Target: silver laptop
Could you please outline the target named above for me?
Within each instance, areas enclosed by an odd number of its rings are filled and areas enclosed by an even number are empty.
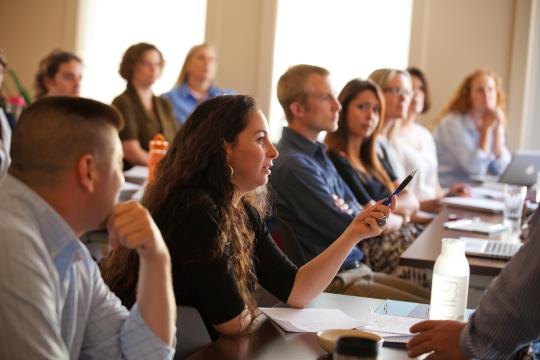
[[[526,151],[519,151],[514,153],[510,163],[500,177],[499,182],[503,183],[527,186],[529,186],[536,184],[537,174],[540,170],[540,151],[534,151],[528,150]]]
[[[465,250],[466,255],[499,259],[509,259],[519,250],[523,243],[512,243],[495,240],[479,239],[475,238],[461,237],[465,242],[466,245]]]

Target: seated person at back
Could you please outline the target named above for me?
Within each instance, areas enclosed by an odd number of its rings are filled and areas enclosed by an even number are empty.
[[[406,190],[409,199],[414,199],[417,205],[416,209],[432,212],[437,212],[439,204],[439,198],[418,198],[414,190],[418,183],[423,183],[426,176],[429,176],[427,161],[419,161],[421,166],[412,167],[410,159],[410,148],[398,136],[404,124],[408,124],[407,117],[412,100],[418,100],[417,96],[413,96],[413,82],[409,73],[403,70],[382,68],[374,71],[369,78],[380,86],[383,91],[386,111],[385,112],[383,126],[378,138],[379,151],[381,155],[387,171],[393,171],[397,173],[410,173],[415,169],[419,171]],[[434,216],[416,211],[411,218],[415,223],[425,223],[430,221]],[[456,193],[463,190],[464,186],[460,184],[456,188]],[[429,154],[425,155],[426,151],[421,151],[429,160]]]
[[[420,209],[426,211],[434,213],[440,211],[440,199],[447,196],[469,196],[469,187],[462,183],[453,184],[448,190],[443,189],[439,182],[437,153],[434,139],[430,131],[416,121],[418,115],[426,113],[430,107],[430,95],[427,81],[423,72],[416,68],[408,68],[407,71],[410,75],[412,83],[412,95],[406,118],[391,130],[390,136],[392,144],[396,147],[399,157],[407,173],[417,168],[418,172],[408,188],[420,200]]]
[[[327,154],[325,146],[316,140],[322,131],[331,132],[337,130],[338,118],[340,104],[333,93],[328,70],[319,67],[308,65],[297,65],[288,69],[278,80],[278,98],[288,120],[288,127],[284,128],[278,147],[281,155],[276,161],[270,180],[273,193],[273,201],[278,219],[291,225],[307,259],[312,259],[331,246],[338,235],[344,231],[361,208],[354,195],[338,174]],[[426,302],[429,296],[427,292],[395,277],[382,274],[374,274],[369,267],[361,263],[364,254],[358,247],[354,247],[349,254],[340,273],[326,291],[353,295]]]
[[[126,51],[120,65],[119,73],[127,82],[127,88],[123,93],[114,99],[112,103],[122,114],[126,124],[120,133],[125,159],[126,168],[135,165],[148,166],[149,155],[148,153],[150,140],[158,133],[162,134],[167,141],[171,142],[176,134],[177,127],[171,106],[166,100],[155,96],[152,91],[152,86],[161,75],[164,62],[162,54],[153,44],[140,43],[131,46]]]
[[[257,314],[253,293],[257,282],[282,301],[293,307],[303,307],[326,288],[353,247],[361,240],[380,234],[382,229],[375,220],[389,215],[395,204],[395,197],[391,206],[374,205],[359,214],[331,246],[299,269],[280,251],[269,234],[262,219],[265,213],[265,188],[273,161],[279,154],[269,140],[267,121],[250,96],[228,95],[209,99],[196,108],[181,129],[168,153],[158,166],[155,181],[149,188],[143,200],[163,233],[172,258],[174,287],[178,304],[193,306],[199,311],[214,341],[222,334],[234,334],[247,330]],[[114,251],[105,261],[102,267],[104,279],[129,307],[133,301],[135,290],[136,258],[133,252],[121,248]]]
[[[81,358],[120,359],[172,358],[175,327],[175,308],[170,271],[170,256],[160,234],[147,211],[140,204],[132,202],[115,205],[122,182],[122,152],[118,134],[122,121],[120,114],[109,106],[92,100],[70,97],[49,97],[37,101],[23,112],[13,134],[12,149],[12,163],[6,178],[0,186],[0,249],[0,359],[72,359]],[[111,246],[133,248],[141,264],[136,306],[129,312],[104,283],[97,266],[78,237],[88,231],[107,226]]]
[[[444,110],[434,131],[439,165],[439,177],[441,185],[446,187],[458,182],[468,182],[473,175],[500,175],[510,162],[511,155],[506,145],[506,132],[505,98],[500,78],[492,71],[480,69],[467,76],[460,85]]]
[[[167,93],[162,95],[172,103],[175,112],[177,121],[180,126],[184,124],[188,116],[192,113],[196,106],[205,100],[219,95],[234,94],[234,91],[217,87],[214,84],[217,66],[217,54],[215,48],[209,44],[205,43],[192,47],[187,54],[175,87]]]
[[[40,61],[39,68],[34,80],[35,98],[39,99],[46,96],[80,96],[80,85],[82,78],[82,62],[80,58],[73,53],[56,49]]]

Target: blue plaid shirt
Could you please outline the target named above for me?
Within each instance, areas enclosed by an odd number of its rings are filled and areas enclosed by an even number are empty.
[[[49,359],[85,358],[104,359],[161,359],[172,358],[175,350],[164,343],[144,322],[136,304],[130,313],[103,282],[99,269],[87,250],[70,227],[54,209],[32,190],[14,177],[7,175],[0,189],[0,358]]]

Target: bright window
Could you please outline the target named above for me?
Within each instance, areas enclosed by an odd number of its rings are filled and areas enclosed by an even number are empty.
[[[191,46],[204,42],[206,15],[206,1],[136,0],[81,0],[78,35],[78,53],[84,61],[84,68],[81,95],[109,103],[125,89],[126,83],[117,72],[123,54],[130,45],[141,42],[147,42],[153,44],[162,52],[166,62],[163,74],[153,87],[154,93],[158,95],[171,89],[177,79],[186,54]]]
[[[412,11],[412,0],[291,0],[279,1],[275,43],[271,111],[270,116],[271,136],[273,141],[280,140],[282,127],[286,125],[284,114],[277,100],[276,91],[277,81],[289,66],[303,63],[325,67],[332,73],[332,78],[337,94],[349,80],[357,77],[366,78],[373,70],[384,67],[397,68],[406,68],[408,63],[409,45]]]

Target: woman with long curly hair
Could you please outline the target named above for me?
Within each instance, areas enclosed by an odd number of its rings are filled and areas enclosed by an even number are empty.
[[[281,300],[294,307],[303,307],[326,288],[351,250],[360,240],[379,235],[382,229],[375,220],[389,216],[395,205],[395,196],[389,208],[378,203],[361,212],[340,237],[320,255],[298,269],[277,247],[268,232],[262,218],[265,214],[265,188],[273,161],[279,154],[269,140],[266,119],[249,96],[233,95],[212,98],[201,104],[188,119],[176,137],[169,152],[159,165],[154,183],[147,191],[143,200],[163,234],[171,254],[175,294],[178,304],[194,306],[200,313],[214,341],[221,334],[233,334],[246,330],[258,314],[253,294],[257,282]],[[127,250],[119,249],[114,251],[104,262],[102,268],[104,279],[128,307],[134,302],[137,257]]]
[[[449,186],[457,182],[468,182],[473,175],[500,175],[510,161],[511,155],[506,145],[506,131],[505,98],[500,77],[492,71],[485,69],[479,69],[470,74],[463,80],[439,118],[439,122],[434,132],[439,164],[439,178],[442,186]]]

